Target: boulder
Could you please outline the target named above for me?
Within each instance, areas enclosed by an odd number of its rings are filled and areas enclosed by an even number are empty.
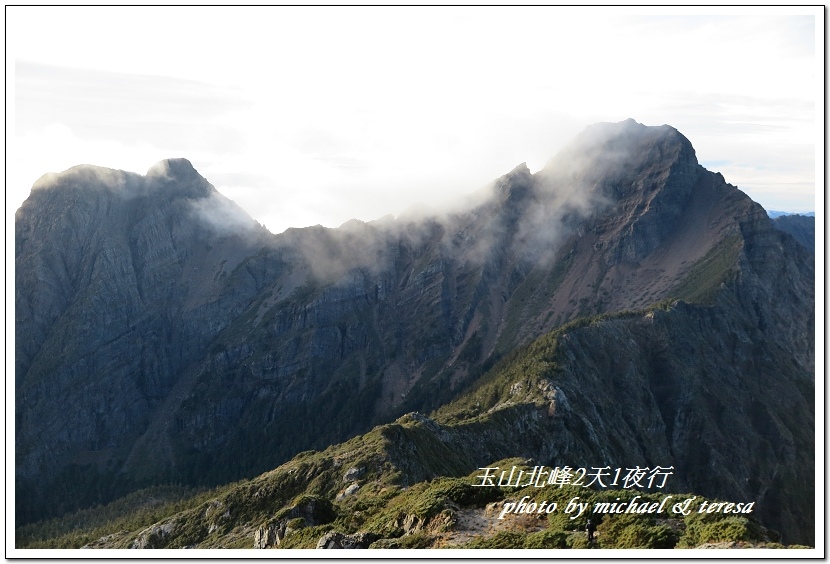
[[[319,549],[365,549],[380,537],[376,534],[367,532],[361,532],[351,535],[347,535],[334,531],[330,531],[323,536],[318,542],[316,548]]]

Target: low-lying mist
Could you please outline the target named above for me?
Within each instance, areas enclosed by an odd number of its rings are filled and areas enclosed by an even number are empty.
[[[306,264],[315,278],[334,281],[354,268],[376,273],[389,269],[405,249],[410,256],[417,256],[432,247],[443,260],[468,262],[479,266],[494,258],[494,251],[532,262],[555,254],[562,243],[586,219],[607,209],[626,188],[624,171],[637,167],[655,148],[652,138],[665,128],[648,128],[632,120],[614,124],[599,124],[589,127],[534,175],[524,163],[489,184],[439,207],[426,205],[412,208],[396,218],[389,216],[370,222],[351,220],[337,228],[312,227],[288,230],[278,235],[270,234],[241,207],[215,190],[185,159],[168,159],[152,165],[145,176],[82,164],[60,174],[43,175],[32,190],[48,189],[59,184],[85,184],[102,186],[123,197],[166,195],[173,192],[186,199],[192,215],[219,237],[235,236],[249,241],[251,246],[282,248]]]
[[[584,220],[605,211],[625,189],[625,176],[654,150],[653,139],[664,128],[649,128],[631,120],[615,124],[600,124],[590,127],[534,174],[523,164],[489,184],[443,207],[420,206],[411,208],[396,218],[388,216],[376,221],[365,222],[354,219],[337,228],[314,227],[291,229],[273,237],[273,245],[289,249],[306,263],[316,278],[332,282],[354,269],[377,273],[389,269],[403,250],[416,257],[431,248],[438,251],[441,260],[460,261],[480,266],[494,257],[496,252],[533,262],[551,257]],[[226,233],[244,234],[254,222],[242,209],[217,194],[193,205],[205,222]]]

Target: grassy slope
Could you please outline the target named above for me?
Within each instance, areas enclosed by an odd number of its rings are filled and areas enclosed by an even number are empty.
[[[152,534],[146,522],[119,520],[93,530],[81,529],[48,542],[18,544],[18,548],[79,547],[90,542],[90,534],[104,536],[92,546],[128,549],[139,537],[151,548],[251,548],[256,528],[286,520],[291,531],[282,539],[281,548],[314,548],[319,538],[332,529],[341,533],[370,532],[378,537],[372,548],[589,548],[584,533],[588,512],[574,520],[561,511],[539,516],[508,515],[500,522],[497,517],[505,501],[515,501],[528,496],[537,503],[556,502],[561,509],[575,496],[593,508],[595,503],[631,500],[634,495],[640,495],[638,502],[660,502],[666,494],[613,490],[596,491],[574,486],[476,487],[478,470],[458,478],[442,477],[401,488],[398,474],[388,467],[379,472],[368,470],[356,495],[334,499],[332,486],[339,484],[341,471],[333,472],[339,452],[300,454],[296,459],[268,474],[212,492],[212,497],[196,496],[186,502],[158,508],[171,510],[170,517],[161,520]],[[703,498],[697,497],[690,506],[691,515],[604,515],[599,522],[595,548],[687,548],[709,543],[732,542],[744,547],[782,548],[775,532],[766,530],[748,515],[698,514]],[[378,454],[370,447],[380,447],[384,440],[373,431],[353,454],[355,460],[367,461]],[[476,513],[493,524],[490,531],[471,530],[462,523],[462,515]],[[317,508],[310,518],[293,516],[295,508],[307,506],[315,501]],[[531,467],[514,458],[493,463],[503,468],[515,465],[529,472]],[[171,523],[175,525],[165,534],[163,525]],[[692,496],[674,494],[678,500]]]

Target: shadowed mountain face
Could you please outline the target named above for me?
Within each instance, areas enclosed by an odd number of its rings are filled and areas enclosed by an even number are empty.
[[[442,217],[347,223],[338,229],[314,227],[271,235],[214,190],[185,160],[163,161],[144,176],[84,166],[41,179],[16,215],[16,427],[17,516],[19,523],[105,500],[144,485],[169,482],[216,484],[265,471],[304,450],[324,448],[412,410],[427,412],[464,396],[501,357],[577,318],[624,311],[658,310],[640,321],[598,320],[598,328],[575,330],[564,338],[559,388],[569,400],[544,430],[504,446],[480,444],[481,428],[456,440],[484,456],[532,455],[543,463],[566,456],[590,464],[675,464],[686,487],[706,493],[782,501],[784,493],[810,500],[812,479],[813,441],[814,290],[812,256],[788,235],[775,230],[762,208],[718,175],[699,167],[691,143],[670,126],[648,127],[629,121],[591,126],[536,175],[523,165],[495,181],[483,202]],[[775,525],[795,531],[811,519],[810,501],[799,514],[786,512]]]
[[[815,217],[796,214],[791,215],[785,215],[773,218],[772,222],[775,227],[791,235],[815,255]]]

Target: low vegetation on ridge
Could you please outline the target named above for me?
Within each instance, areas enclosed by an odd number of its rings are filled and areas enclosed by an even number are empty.
[[[561,483],[483,486],[482,471],[473,453],[480,445],[468,443],[470,437],[487,435],[487,447],[494,452],[509,452],[512,425],[533,425],[534,413],[547,411],[560,363],[560,340],[572,331],[647,318],[656,312],[624,312],[576,320],[505,357],[464,395],[428,416],[413,412],[347,441],[320,451],[306,451],[270,472],[213,490],[196,492],[182,488],[156,488],[139,492],[102,507],[18,528],[16,548],[255,548],[315,548],[322,542],[351,542],[366,548],[506,548],[512,549],[645,548],[693,548],[703,546],[785,548],[778,533],[761,525],[752,513],[728,514],[697,511],[707,499],[698,495],[658,490],[592,489]],[[658,504],[671,494],[673,501],[694,497],[686,513],[595,514],[588,510],[576,517],[563,510],[575,496],[590,509],[599,504],[631,502],[638,495],[638,503]],[[521,458],[488,459],[489,467],[514,468],[530,475],[540,462]],[[505,511],[509,504],[518,505],[522,499],[558,509],[529,513]],[[596,537],[590,544],[585,532],[588,517],[595,519]],[[660,311],[667,315],[673,307],[665,303]]]
[[[593,514],[590,509],[574,519],[562,509],[575,497],[592,509],[603,503],[628,502],[659,504],[669,493],[626,490],[593,490],[571,485],[479,487],[481,469],[460,477],[440,477],[401,487],[399,476],[380,467],[352,467],[343,472],[345,459],[336,467],[331,463],[346,453],[338,452],[307,453],[265,475],[177,503],[159,506],[155,516],[161,518],[153,524],[130,510],[119,517],[103,507],[100,515],[109,515],[109,522],[96,526],[81,527],[51,539],[19,538],[17,548],[253,548],[257,532],[281,526],[285,532],[274,548],[315,548],[325,534],[334,531],[347,535],[362,533],[372,541],[367,548],[497,548],[501,549],[656,548],[694,548],[717,542],[733,548],[784,548],[777,533],[761,526],[751,515],[727,515],[719,513],[698,513],[705,498],[688,494],[673,494],[672,500],[695,497],[686,516],[664,512],[660,514]],[[555,512],[505,513],[506,503],[517,503],[524,498],[537,504],[557,505]],[[515,467],[529,473],[534,468],[525,461],[512,459],[493,462],[492,467]],[[362,476],[349,484],[358,485],[353,494],[330,493],[344,484],[342,474]],[[585,531],[588,517],[597,525],[594,542],[589,543]],[[302,493],[296,493],[301,480],[315,475]],[[36,537],[37,527],[29,526],[26,532]],[[351,454],[358,457],[368,454],[359,449]]]

